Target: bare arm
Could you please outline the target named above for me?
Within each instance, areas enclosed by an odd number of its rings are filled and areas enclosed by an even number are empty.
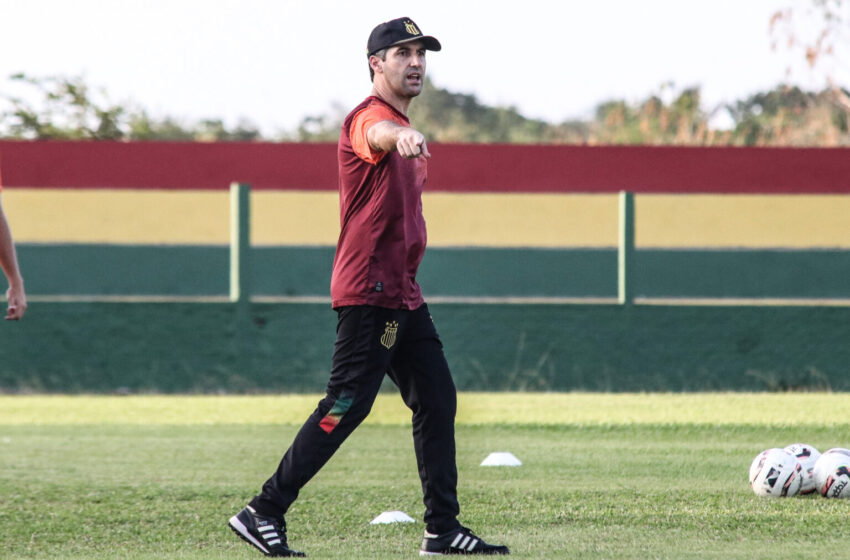
[[[387,152],[397,150],[403,157],[411,159],[418,157],[430,158],[425,138],[423,134],[413,128],[400,125],[392,121],[386,120],[374,124],[367,132],[367,140],[372,148]]]
[[[10,229],[0,202],[0,265],[9,283],[9,287],[6,294],[8,306],[6,320],[17,320],[23,317],[27,307],[26,298],[23,279],[18,264],[17,257]]]

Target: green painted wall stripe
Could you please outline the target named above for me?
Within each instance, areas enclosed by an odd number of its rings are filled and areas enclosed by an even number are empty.
[[[789,250],[709,250],[695,251],[667,250],[638,250],[635,260],[636,295],[646,297],[663,297],[812,298],[850,298],[850,251],[832,250],[797,251]]]
[[[120,294],[227,295],[229,291],[229,252],[227,247],[187,246],[70,245],[17,244],[18,257],[25,278],[28,294],[87,294],[109,295]]]
[[[850,298],[850,250],[658,250],[638,249],[634,256],[633,288],[635,297]],[[17,248],[30,295],[159,295],[224,296],[228,295],[228,247],[89,245],[21,245]],[[458,249],[430,248],[420,268],[419,280],[427,297],[443,296],[456,297],[568,297],[617,298],[617,249]],[[334,247],[264,247],[251,249],[253,295],[328,297]]]

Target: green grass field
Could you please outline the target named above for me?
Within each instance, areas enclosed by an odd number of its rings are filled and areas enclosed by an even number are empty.
[[[755,497],[746,482],[750,460],[764,448],[804,441],[822,450],[850,446],[850,394],[461,394],[457,433],[462,521],[487,539],[510,544],[515,558],[838,558],[848,551],[842,527],[850,511],[850,503],[813,496],[776,500]],[[228,531],[225,521],[255,494],[320,396],[269,397],[145,396],[0,396],[0,558],[153,558],[230,559],[262,557]],[[381,511],[400,509],[419,520],[423,511],[410,434],[409,415],[397,397],[382,393],[371,415],[304,491],[287,516],[291,544],[314,558],[416,558],[424,524],[369,525]],[[491,451],[511,451],[525,463],[522,467],[479,467],[480,461]]]

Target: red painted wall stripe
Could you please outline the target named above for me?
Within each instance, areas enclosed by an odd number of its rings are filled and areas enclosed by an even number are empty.
[[[311,189],[337,189],[336,145],[325,144],[215,143],[137,142],[18,142],[0,141],[0,167],[4,186],[49,187],[193,189],[226,189],[232,181],[250,182],[254,188]]]
[[[436,143],[429,146],[433,157],[429,162],[428,189],[461,192],[607,192],[624,191],[664,193],[694,192],[709,193],[850,193],[850,148],[716,148],[624,146],[547,146]],[[5,186],[87,188],[225,189],[233,181],[249,182],[255,189],[312,190],[335,190],[337,186],[336,144],[264,143],[227,143],[0,141],[0,175]]]

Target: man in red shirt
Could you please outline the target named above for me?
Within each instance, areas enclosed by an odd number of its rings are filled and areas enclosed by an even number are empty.
[[[287,545],[284,515],[301,490],[368,414],[386,374],[395,382],[413,415],[414,446],[423,492],[426,529],[420,555],[463,554],[509,554],[508,547],[488,544],[458,523],[457,480],[454,433],[456,391],[438,336],[415,276],[425,250],[426,232],[421,196],[427,177],[428,148],[424,135],[411,127],[406,114],[411,101],[421,92],[425,79],[425,50],[439,51],[442,45],[433,37],[424,35],[410,18],[400,18],[376,26],[366,43],[370,75],[373,81],[372,95],[355,108],[343,122],[338,148],[341,230],[334,262],[331,286],[332,306],[338,313],[337,338],[327,393],[296,436],[277,469],[249,505],[230,519],[229,525],[239,536],[269,556],[304,556]]]

